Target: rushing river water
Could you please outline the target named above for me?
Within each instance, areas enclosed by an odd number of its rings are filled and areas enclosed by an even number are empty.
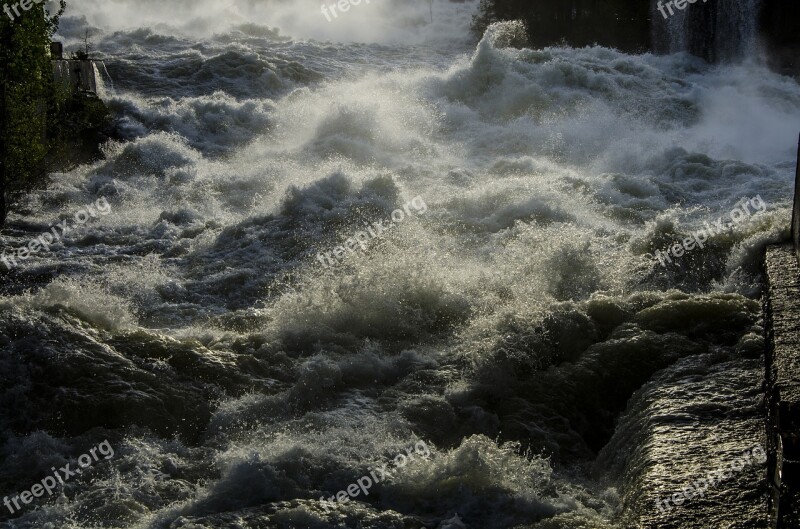
[[[698,496],[669,507],[656,503],[765,444],[759,258],[764,245],[786,235],[800,103],[798,82],[769,72],[754,59],[715,67],[685,55],[628,55],[600,47],[533,50],[506,47],[515,25],[497,25],[476,45],[467,29],[478,2],[435,3],[432,24],[427,2],[362,3],[328,23],[317,2],[181,2],[73,0],[58,34],[71,50],[79,47],[88,26],[95,54],[106,63],[104,94],[125,141],[106,145],[104,160],[56,175],[48,189],[31,195],[0,238],[0,247],[12,253],[49,230],[54,241],[4,275],[0,294],[0,497],[15,497],[107,440],[114,457],[97,459],[54,491],[0,514],[4,529],[67,529],[106,527],[138,529],[384,528],[557,529],[758,527],[766,517],[763,462],[756,458]],[[384,466],[392,473],[346,501],[322,502]],[[653,255],[672,248],[664,267]]]

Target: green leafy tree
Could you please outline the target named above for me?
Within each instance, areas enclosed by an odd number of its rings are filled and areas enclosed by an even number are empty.
[[[44,161],[48,150],[46,137],[47,123],[47,112],[53,98],[53,76],[49,53],[50,41],[57,28],[58,19],[65,9],[65,0],[60,0],[58,13],[50,14],[43,4],[34,4],[31,8],[13,19],[0,12],[0,226],[4,222],[7,211],[7,198],[27,187],[44,174]]]

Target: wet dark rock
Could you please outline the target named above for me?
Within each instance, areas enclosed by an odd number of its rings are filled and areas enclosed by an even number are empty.
[[[0,406],[15,413],[2,415],[3,429],[24,435],[40,429],[56,435],[79,435],[95,427],[111,429],[140,426],[167,438],[177,435],[188,442],[197,442],[204,433],[217,401],[226,395],[239,394],[254,386],[248,373],[254,366],[242,370],[231,353],[225,357],[204,349],[201,345],[155,338],[142,332],[117,334],[111,341],[66,311],[39,319],[28,319],[24,313],[16,311],[2,315],[2,327],[15,330],[0,346]]]

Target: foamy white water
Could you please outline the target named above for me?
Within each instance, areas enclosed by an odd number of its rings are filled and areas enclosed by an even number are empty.
[[[54,185],[30,198],[24,215],[12,216],[1,246],[15,248],[96,198],[107,197],[113,213],[92,220],[8,274],[1,296],[2,432],[1,495],[15,495],[41,480],[44,473],[108,438],[117,455],[66,485],[59,500],[40,500],[3,522],[14,528],[430,527],[539,528],[655,526],[706,527],[707,520],[761,522],[758,467],[709,492],[701,506],[662,514],[652,506],[708,467],[718,468],[763,439],[760,406],[762,378],[758,262],[762,246],[785,235],[800,107],[800,87],[752,62],[714,67],[683,54],[633,56],[602,48],[529,50],[500,47],[514,25],[496,25],[478,45],[469,41],[468,25],[476,4],[436,2],[432,25],[426,2],[388,2],[358,5],[336,22],[327,22],[316,2],[147,2],[75,0],[62,24],[60,36],[77,47],[88,24],[111,77],[103,92],[127,141],[107,145],[103,161],[54,176]],[[651,256],[731,211],[741,199],[760,196],[767,207],[664,268]],[[429,210],[404,221],[332,269],[315,258],[419,195]],[[330,497],[412,446],[420,438],[432,449],[370,492],[326,511],[319,497]]]

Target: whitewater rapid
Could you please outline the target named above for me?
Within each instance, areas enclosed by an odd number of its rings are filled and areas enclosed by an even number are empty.
[[[107,199],[112,213],[92,219],[2,276],[0,326],[0,496],[17,494],[106,439],[115,458],[97,463],[55,495],[0,520],[13,529],[337,527],[539,528],[716,527],[729,523],[761,523],[766,513],[760,467],[755,464],[681,509],[660,513],[654,502],[764,441],[759,261],[764,245],[787,235],[800,95],[797,81],[771,73],[754,60],[714,67],[686,54],[633,56],[600,47],[531,50],[507,47],[518,28],[498,24],[476,45],[467,29],[477,3],[436,3],[431,25],[426,2],[362,5],[336,26],[321,14],[317,3],[75,1],[62,21],[59,37],[77,49],[88,26],[109,75],[103,91],[122,139],[105,145],[103,160],[52,176],[51,186],[30,196],[0,237],[0,248],[15,248],[95,200]],[[758,194],[767,207],[664,268],[652,256]],[[393,227],[331,268],[316,258],[419,196],[428,211]],[[359,499],[325,506],[318,498],[332,496],[421,441],[430,449]]]

